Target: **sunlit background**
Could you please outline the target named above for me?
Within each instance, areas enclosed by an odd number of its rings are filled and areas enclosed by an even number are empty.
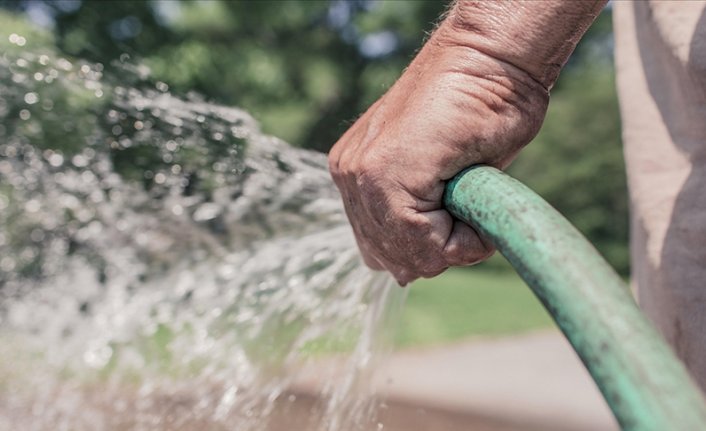
[[[39,158],[55,169],[70,161],[75,169],[90,165],[100,150],[85,138],[95,128],[108,131],[111,166],[121,177],[141,183],[152,197],[168,205],[169,218],[187,213],[212,232],[230,235],[229,225],[216,216],[228,206],[216,190],[237,187],[227,176],[248,171],[238,160],[239,145],[251,138],[232,129],[234,122],[251,120],[226,111],[211,111],[209,106],[238,107],[248,112],[265,132],[298,147],[325,153],[356,117],[391,86],[434,27],[447,4],[440,1],[329,0],[325,1],[150,1],[0,0],[0,52],[6,65],[12,63],[0,101],[0,158],[8,159],[18,152],[7,139],[17,135],[45,149]],[[627,200],[614,79],[611,9],[605,9],[578,47],[553,91],[547,119],[540,133],[511,167],[509,172],[543,196],[576,225],[623,276],[629,276]],[[453,270],[435,279],[420,281],[411,288],[393,341],[400,351],[450,345],[475,337],[513,336],[552,326],[550,319],[501,257],[474,268]],[[35,91],[23,81],[15,81],[22,53],[34,53],[38,65],[53,64],[62,74],[76,67],[83,87],[77,92],[52,90],[51,81],[59,78],[38,69],[25,78],[50,90]],[[26,255],[0,257],[1,281],[9,285],[38,267],[19,263],[33,261],[47,243],[46,231],[29,229],[24,234],[33,251]],[[145,107],[169,112],[178,102],[159,98],[168,93],[195,103],[172,117],[143,118],[131,103],[143,97]],[[185,196],[207,196],[197,206],[167,197],[174,186]],[[8,224],[13,202],[0,184],[0,207]],[[229,143],[234,154],[215,146],[199,154],[199,139]],[[54,253],[82,253],[73,242]],[[106,99],[116,94],[129,102],[129,108]],[[298,165],[286,156],[274,168]],[[101,253],[110,254],[111,243],[101,245]],[[161,146],[145,150],[157,137]],[[28,88],[11,99],[12,89]],[[234,246],[223,239],[218,247]],[[158,256],[172,245],[154,251]],[[93,235],[88,228],[81,235]]]

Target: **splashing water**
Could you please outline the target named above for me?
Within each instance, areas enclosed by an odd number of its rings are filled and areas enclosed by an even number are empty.
[[[125,63],[109,67],[68,60],[49,50],[32,49],[30,36],[2,35],[0,65],[0,429],[36,430],[207,429],[263,430],[270,429],[353,430],[372,429],[375,406],[368,383],[379,356],[383,323],[402,296],[385,275],[371,273],[362,266],[336,192],[329,179],[324,155],[291,148],[277,139],[263,135],[252,118],[241,110],[208,104],[194,96],[180,98],[170,94],[167,83],[151,82],[144,69]],[[319,380],[326,381],[316,403],[297,414],[291,406],[304,396],[290,391],[301,366],[333,352],[345,352],[346,361]]]

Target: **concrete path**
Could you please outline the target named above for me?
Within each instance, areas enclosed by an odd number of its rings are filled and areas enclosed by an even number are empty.
[[[448,346],[411,350],[393,354],[380,373],[382,391],[392,400],[398,400],[411,404],[479,414],[488,417],[497,417],[519,424],[526,424],[527,429],[546,429],[608,431],[619,430],[618,426],[592,380],[569,344],[559,332],[554,330],[497,339],[475,339]]]

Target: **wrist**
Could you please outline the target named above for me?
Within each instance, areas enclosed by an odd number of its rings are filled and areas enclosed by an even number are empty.
[[[538,2],[517,2],[501,1],[483,2],[459,0],[454,3],[447,16],[434,35],[438,44],[448,46],[463,46],[482,53],[514,67],[526,73],[548,90],[552,87],[564,65],[581,37],[601,10],[606,0],[586,1],[574,1],[550,0]]]
[[[548,90],[522,70],[467,46],[455,44],[450,45],[441,40],[437,31],[421,50],[402,76],[376,107],[380,115],[373,118],[373,123],[381,122],[374,129],[390,128],[384,124],[404,124],[404,134],[416,129],[414,124],[433,124],[434,127],[411,134],[421,136],[430,130],[436,135],[429,137],[428,142],[443,143],[443,148],[431,151],[426,147],[404,148],[403,152],[418,151],[426,152],[422,158],[439,168],[437,173],[445,180],[470,164],[483,163],[504,169],[519,150],[533,138],[541,125],[549,98]]]

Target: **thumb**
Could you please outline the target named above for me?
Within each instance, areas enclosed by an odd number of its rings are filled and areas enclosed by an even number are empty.
[[[487,259],[494,254],[495,248],[488,242],[482,239],[480,235],[470,226],[463,222],[458,220],[454,220],[451,232],[442,252],[442,254],[449,266],[466,266],[475,264]]]

